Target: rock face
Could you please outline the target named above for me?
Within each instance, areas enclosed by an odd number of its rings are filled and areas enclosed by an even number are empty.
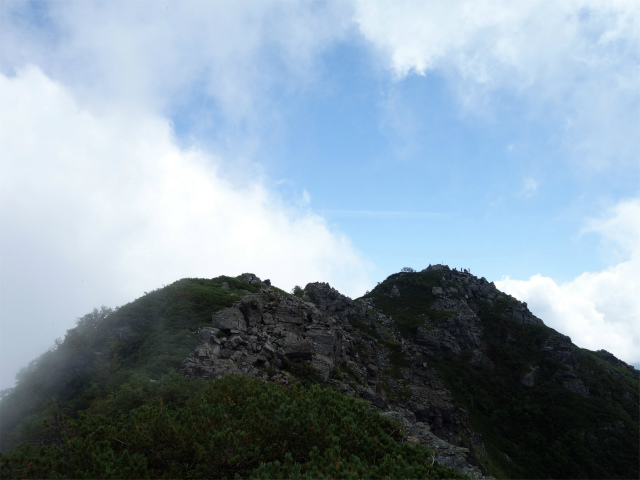
[[[437,459],[441,464],[453,467],[477,479],[483,476],[475,461],[476,447],[463,447],[461,438],[474,435],[470,428],[467,412],[456,405],[434,370],[422,365],[401,338],[391,332],[391,319],[367,306],[366,302],[351,300],[325,283],[313,283],[305,286],[303,298],[282,295],[267,285],[257,294],[247,294],[232,307],[213,313],[211,327],[200,328],[197,333],[201,343],[185,361],[183,371],[185,376],[212,379],[228,374],[238,374],[286,384],[292,381],[318,381],[335,387],[346,395],[359,396],[405,425],[409,436],[437,452]],[[408,359],[418,363],[418,368],[413,368]],[[478,435],[477,446],[484,448]]]
[[[436,279],[436,284],[418,284],[419,296],[402,282],[403,275],[421,275],[407,272],[392,275],[370,295],[354,302],[325,283],[310,283],[299,296],[285,294],[249,273],[261,286],[260,292],[246,295],[229,308],[213,313],[210,327],[201,327],[197,333],[200,343],[184,362],[183,375],[211,379],[228,374],[238,374],[286,384],[299,381],[325,383],[347,395],[361,397],[388,417],[405,425],[406,441],[422,444],[436,452],[437,461],[475,478],[485,478],[478,465],[486,465],[487,454],[480,434],[472,430],[468,412],[457,403],[434,368],[428,366],[432,358],[462,358],[469,366],[491,373],[495,367],[486,337],[487,325],[483,311],[494,309],[504,321],[543,327],[544,323],[529,311],[527,304],[501,292],[485,279],[441,265],[433,265],[422,271],[430,279]],[[582,397],[590,397],[590,390],[579,377],[578,372],[584,353],[572,343],[570,338],[553,331],[539,346],[540,359],[556,365],[553,382]],[[377,303],[392,302],[401,305],[405,300],[423,313],[412,315],[413,323],[403,324],[402,318],[390,318]],[[541,374],[541,367],[534,363],[520,373],[518,387],[528,392],[535,388]],[[598,356],[612,365],[633,369],[606,352],[601,351]],[[502,340],[517,347],[519,339],[508,336]]]
[[[457,308],[474,311],[474,301],[483,300],[492,303],[507,299],[514,304],[507,308],[507,316],[520,323],[544,325],[543,321],[530,312],[526,303],[518,301],[514,298],[498,290],[492,282],[488,282],[484,277],[478,278],[466,271],[451,270],[448,266],[440,265],[434,265],[426,268],[423,272],[430,271],[444,271],[440,286],[432,287],[432,295],[439,297],[447,295],[455,297]]]
[[[631,372],[634,376],[640,377],[640,371],[635,368],[634,366],[630,365],[623,361],[617,358],[609,352],[605,350],[599,350],[595,352],[596,355],[606,362],[612,365],[623,368]]]

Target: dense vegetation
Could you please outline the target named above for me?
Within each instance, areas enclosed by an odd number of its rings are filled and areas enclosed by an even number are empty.
[[[176,371],[198,342],[194,331],[201,325],[210,325],[211,313],[230,306],[244,294],[257,291],[258,287],[234,278],[224,276],[213,279],[183,279],[163,288],[148,293],[133,302],[114,310],[104,307],[96,309],[78,320],[76,327],[72,329],[48,351],[32,362],[18,374],[16,387],[4,392],[4,397],[0,403],[0,449],[5,452],[25,441],[48,435],[43,426],[44,420],[58,414],[75,416],[76,412],[88,409],[101,413],[111,413],[119,408],[119,398],[138,394],[118,391],[125,385],[139,384],[136,379],[159,380],[161,376]],[[221,288],[225,282],[229,288]]]
[[[125,306],[114,310],[102,307],[81,318],[60,342],[20,372],[16,388],[5,391],[0,406],[1,427],[0,478],[234,478],[327,478],[463,478],[458,474],[435,463],[432,454],[422,447],[402,443],[402,427],[383,418],[364,401],[352,399],[327,388],[295,386],[291,388],[238,377],[227,377],[211,382],[185,378],[177,373],[197,342],[196,330],[200,325],[210,325],[211,313],[230,306],[242,295],[259,289],[237,278],[221,277],[212,280],[185,279],[150,293]],[[288,294],[275,288],[275,295]]]
[[[585,398],[564,388],[553,376],[565,367],[544,354],[541,347],[555,331],[545,326],[525,325],[506,319],[504,313],[509,301],[500,301],[493,305],[481,301],[478,314],[482,322],[488,356],[494,368],[474,366],[469,363],[471,352],[463,352],[459,355],[442,355],[428,358],[429,365],[435,368],[457,400],[469,413],[473,429],[482,433],[489,459],[483,467],[498,478],[637,478],[639,465],[639,380],[628,371],[605,363],[592,352],[583,349],[577,374],[590,390],[590,396]],[[429,320],[445,318],[450,312],[434,312],[431,308],[434,301],[430,288],[441,285],[442,271],[394,274],[370,293],[376,304],[385,314],[392,316],[401,333],[413,341],[417,327],[429,328]],[[534,388],[524,388],[519,381],[533,364],[540,368]],[[387,294],[395,284],[403,294],[399,298]]]
[[[159,397],[153,402],[134,409],[121,411],[117,416],[82,414],[75,420],[61,418],[49,427],[54,438],[46,446],[32,445],[20,448],[8,456],[0,456],[2,478],[225,478],[390,478],[463,478],[458,474],[433,463],[432,454],[423,447],[398,442],[402,437],[401,426],[387,420],[371,409],[367,402],[344,396],[334,390],[317,386],[287,388],[276,384],[229,376],[210,382],[171,378],[163,380],[168,392],[174,392],[168,404]]]

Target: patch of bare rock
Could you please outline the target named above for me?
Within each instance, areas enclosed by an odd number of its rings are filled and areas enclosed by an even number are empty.
[[[369,301],[353,301],[325,283],[311,283],[306,286],[302,297],[282,294],[268,285],[262,284],[259,293],[244,295],[232,307],[213,313],[211,326],[199,328],[197,334],[201,342],[183,364],[184,376],[212,379],[229,374],[238,374],[286,385],[300,380],[318,382],[331,386],[346,395],[363,398],[385,415],[405,426],[406,441],[419,442],[435,452],[437,461],[467,474],[472,478],[485,478],[477,465],[479,457],[486,456],[480,435],[471,431],[467,411],[458,406],[434,370],[426,365],[419,346],[410,344],[393,332],[391,319],[373,308]],[[465,341],[474,343],[477,332],[470,328]],[[398,354],[405,359],[398,363]]]

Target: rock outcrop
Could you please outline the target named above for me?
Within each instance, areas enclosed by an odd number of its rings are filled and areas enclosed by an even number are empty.
[[[331,385],[346,395],[357,396],[369,401],[373,406],[405,424],[408,441],[419,441],[437,453],[436,458],[441,464],[453,467],[475,478],[484,477],[476,464],[474,447],[462,446],[462,438],[477,437],[477,445],[482,446],[481,438],[471,430],[467,412],[458,406],[434,370],[427,367],[392,329],[391,319],[374,310],[363,301],[353,301],[325,283],[313,283],[306,286],[303,297],[282,294],[265,284],[259,294],[247,294],[231,307],[214,313],[211,327],[201,327],[197,333],[201,343],[184,362],[183,372],[185,376],[212,379],[228,374],[238,374],[286,384],[295,381],[314,381]]]
[[[633,366],[619,359],[609,352],[605,350],[599,350],[595,352],[597,356],[606,362],[614,366],[623,368],[627,370],[637,377],[640,377],[640,371]]]
[[[319,382],[333,387],[347,395],[361,397],[389,418],[405,426],[405,441],[419,443],[436,452],[437,461],[475,478],[485,478],[478,465],[486,465],[487,454],[480,434],[472,430],[468,412],[458,404],[430,362],[435,359],[452,358],[489,374],[496,368],[487,338],[488,319],[497,317],[503,322],[515,322],[526,326],[516,328],[543,331],[546,336],[538,348],[540,365],[534,362],[520,371],[516,384],[527,392],[537,386],[544,362],[546,375],[559,385],[582,397],[590,397],[590,391],[578,374],[585,354],[566,337],[550,329],[528,309],[526,304],[498,290],[491,281],[442,265],[433,265],[419,273],[403,272],[392,275],[369,295],[355,301],[343,295],[326,283],[311,283],[292,296],[263,283],[254,274],[244,274],[261,286],[259,293],[248,293],[229,308],[213,313],[211,326],[202,327],[197,333],[201,342],[184,362],[183,375],[211,379],[228,374],[238,374],[286,384],[293,382]],[[633,369],[602,350],[599,358],[613,365]],[[507,333],[501,341],[516,348],[519,340]],[[548,374],[550,364],[556,373]]]

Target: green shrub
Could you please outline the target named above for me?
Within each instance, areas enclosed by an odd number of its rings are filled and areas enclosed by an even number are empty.
[[[8,455],[0,455],[0,469],[2,478],[190,478],[228,478],[236,476],[254,478],[463,478],[460,474],[434,463],[432,454],[423,447],[401,443],[401,428],[372,410],[367,402],[344,396],[334,390],[317,386],[288,388],[232,375],[209,383],[197,394],[192,394],[182,407],[169,406],[160,401],[142,406],[117,416],[81,415],[75,420],[64,418],[50,427],[58,433],[57,441],[47,446],[27,445]]]

